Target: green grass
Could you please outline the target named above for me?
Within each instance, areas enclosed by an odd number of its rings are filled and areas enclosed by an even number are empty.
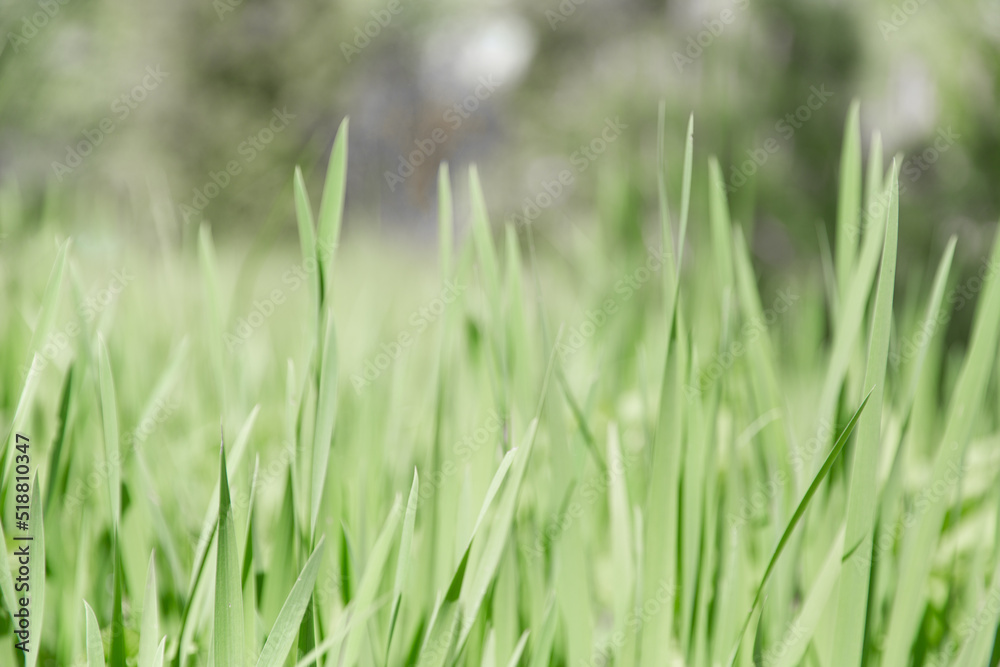
[[[541,226],[495,228],[490,221],[489,193],[474,168],[468,173],[469,212],[453,205],[451,172],[442,165],[439,186],[439,261],[435,265],[357,232],[341,248],[348,127],[345,119],[333,148],[317,214],[302,170],[294,171],[287,206],[297,222],[299,244],[279,244],[262,256],[229,239],[217,248],[210,227],[184,231],[182,247],[150,246],[90,227],[65,240],[57,219],[80,202],[59,197],[33,221],[23,209],[3,231],[0,413],[7,436],[0,459],[3,540],[12,555],[21,535],[32,535],[30,653],[14,649],[17,560],[0,569],[0,665],[371,665],[740,665],[996,665],[1000,591],[1000,470],[996,363],[1000,326],[1000,285],[990,269],[978,289],[969,343],[945,341],[945,324],[953,309],[955,238],[901,300],[897,290],[898,155],[886,174],[877,134],[864,170],[856,104],[849,112],[840,164],[840,198],[832,242],[824,236],[812,267],[759,278],[750,249],[751,230],[732,220],[719,161],[695,159],[693,118],[680,160],[667,155],[662,109],[651,225],[611,206],[630,176],[608,172],[597,203],[614,218],[578,234]],[[30,529],[16,525],[18,457],[15,432],[30,437]],[[123,267],[135,278],[113,292],[109,267]],[[18,199],[10,185],[0,191],[8,211]],[[1000,263],[1000,236],[986,263]]]

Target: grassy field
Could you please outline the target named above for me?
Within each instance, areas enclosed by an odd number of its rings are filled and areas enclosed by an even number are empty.
[[[628,176],[606,184],[601,225],[584,234],[548,235],[530,225],[490,226],[488,185],[470,173],[440,172],[438,265],[358,234],[340,244],[346,165],[346,121],[334,146],[323,193],[308,193],[298,170],[292,186],[301,252],[277,245],[250,262],[245,247],[219,243],[204,226],[180,250],[154,233],[104,232],[109,209],[49,207],[33,218],[10,186],[3,190],[1,411],[7,434],[2,455],[2,527],[11,567],[0,569],[0,665],[531,665],[811,665],[997,665],[994,645],[1000,613],[1000,443],[996,365],[1000,319],[1000,236],[975,277],[959,284],[952,269],[955,239],[901,301],[896,298],[899,157],[884,160],[876,136],[864,169],[856,105],[845,123],[835,235],[805,270],[758,282],[746,229],[730,220],[720,164],[695,159],[690,125],[685,155],[659,155],[659,225],[647,228],[614,206]],[[954,312],[976,309],[970,340],[946,346],[944,332]],[[451,187],[468,178],[472,225],[457,226]],[[98,221],[71,239],[62,230],[67,215]],[[693,196],[703,197],[708,216],[690,216]]]

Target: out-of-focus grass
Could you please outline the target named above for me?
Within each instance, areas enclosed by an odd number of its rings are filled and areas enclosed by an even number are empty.
[[[5,427],[2,523],[9,552],[15,542],[14,432],[31,437],[33,553],[31,650],[33,664],[484,665],[822,665],[993,664],[1000,581],[995,355],[1000,325],[999,240],[976,286],[976,323],[968,347],[945,349],[942,324],[958,303],[948,290],[953,241],[919,300],[894,301],[899,158],[886,175],[878,153],[863,175],[857,115],[850,116],[843,150],[836,248],[820,257],[816,271],[759,286],[743,230],[731,222],[719,165],[708,163],[708,219],[689,218],[692,181],[702,181],[706,164],[693,158],[691,127],[683,160],[660,154],[658,230],[597,227],[591,239],[539,237],[532,227],[493,229],[487,212],[488,186],[470,172],[471,229],[456,234],[449,171],[441,171],[439,267],[356,237],[340,247],[347,125],[343,124],[320,199],[296,172],[292,192],[301,242],[298,254],[277,246],[244,286],[241,253],[200,229],[196,248],[155,250],[118,238],[61,240],[56,219],[3,232],[0,408]],[[18,607],[5,571],[0,576],[0,655],[19,662],[10,614]],[[668,192],[666,171],[681,169],[682,192]]]

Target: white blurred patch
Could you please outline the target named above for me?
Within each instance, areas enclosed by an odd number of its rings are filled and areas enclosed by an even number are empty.
[[[526,73],[536,50],[536,36],[530,24],[517,13],[497,11],[452,19],[442,23],[424,38],[420,71],[423,87],[443,97],[451,97],[476,86],[482,77],[492,77],[500,82],[502,87],[512,86],[521,80]]]

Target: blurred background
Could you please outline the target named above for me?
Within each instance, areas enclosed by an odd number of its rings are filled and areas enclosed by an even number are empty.
[[[686,119],[695,114],[696,170],[694,220],[703,219],[706,157],[717,154],[726,177],[734,219],[751,231],[758,266],[764,273],[817,262],[821,233],[832,239],[842,132],[849,104],[859,98],[866,156],[873,130],[881,130],[887,169],[893,154],[903,153],[900,282],[906,284],[907,268],[935,262],[947,237],[960,233],[958,259],[973,273],[1000,213],[1000,4],[993,0],[717,0],[568,0],[467,2],[402,0],[283,2],[276,0],[134,0],[4,0],[0,14],[4,43],[0,59],[0,220],[7,236],[18,233],[17,211],[46,211],[79,238],[113,218],[130,226],[121,232],[152,243],[183,242],[201,222],[211,223],[217,237],[264,247],[283,238],[295,243],[290,183],[294,164],[302,165],[312,192],[319,193],[333,136],[345,115],[350,117],[349,174],[345,238],[368,232],[419,250],[433,251],[436,173],[442,159],[451,163],[461,204],[466,165],[479,164],[493,220],[531,221],[539,235],[587,234],[596,225],[628,230],[655,224],[656,117],[659,100],[666,102],[668,170],[678,182]]]

